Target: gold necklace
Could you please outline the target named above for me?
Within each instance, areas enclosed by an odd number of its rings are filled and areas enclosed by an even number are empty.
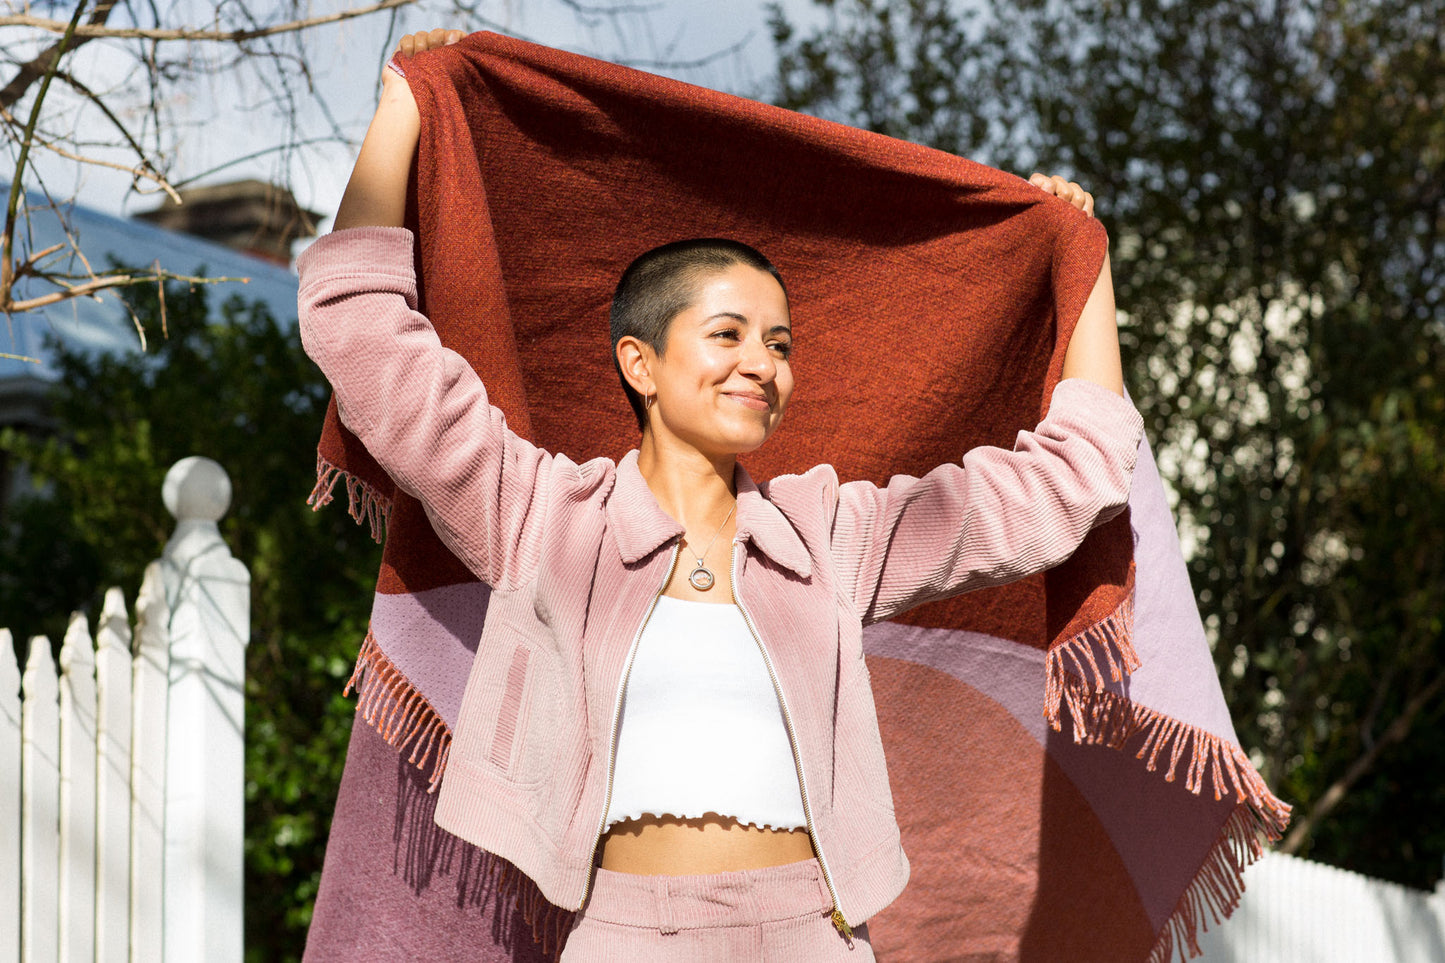
[[[699,591],[708,591],[715,583],[715,575],[705,564],[705,558],[728,521],[732,516],[737,504],[735,499],[734,504],[701,555],[697,556],[695,568],[689,573],[688,580],[693,587]]]

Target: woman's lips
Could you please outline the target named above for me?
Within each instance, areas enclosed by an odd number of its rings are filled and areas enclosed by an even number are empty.
[[[728,397],[747,407],[760,411],[770,411],[771,405],[766,397],[757,395],[738,393],[727,393]]]

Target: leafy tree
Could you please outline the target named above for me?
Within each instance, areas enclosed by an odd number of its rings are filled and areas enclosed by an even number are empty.
[[[1129,380],[1175,497],[1193,579],[1236,725],[1272,784],[1299,807],[1285,849],[1423,887],[1437,879],[1445,837],[1436,815],[1445,804],[1439,773],[1445,754],[1434,734],[1445,720],[1445,245],[1445,6],[1396,0],[1195,0],[991,0],[964,13],[944,0],[819,0],[830,22],[802,36],[774,9],[778,103],[953,150],[1014,171],[1064,173],[1093,189],[1113,236],[1113,256]]]
[[[105,586],[119,584],[133,599],[145,564],[159,555],[174,525],[159,496],[169,466],[186,455],[204,454],[220,462],[232,477],[234,501],[221,526],[224,538],[252,573],[252,633],[247,655],[246,795],[246,958],[259,961],[298,960],[316,888],[354,705],[339,695],[366,623],[380,550],[342,511],[310,512],[302,502],[313,481],[315,442],[328,395],[324,381],[302,352],[293,332],[282,329],[261,302],[248,303],[233,295],[212,315],[205,288],[176,284],[167,291],[166,316],[171,335],[151,354],[87,356],[56,345],[61,378],[54,390],[52,412],[63,434],[41,441],[8,431],[0,436],[0,449],[27,465],[40,489],[16,495],[0,535],[0,621],[16,630],[18,639],[40,631],[59,641],[65,612],[79,608],[97,614]],[[142,321],[159,330],[157,290],[134,286],[123,295]]]

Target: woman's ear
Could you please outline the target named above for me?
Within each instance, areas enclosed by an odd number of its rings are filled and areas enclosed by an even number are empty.
[[[652,370],[656,360],[656,351],[649,345],[634,336],[625,336],[617,342],[615,349],[617,363],[624,377],[632,388],[645,399],[656,391]]]

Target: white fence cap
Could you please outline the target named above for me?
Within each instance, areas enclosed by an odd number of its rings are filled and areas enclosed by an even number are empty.
[[[179,521],[197,520],[215,522],[224,516],[229,507],[232,495],[231,481],[222,466],[212,459],[201,456],[190,456],[177,461],[167,473],[162,489],[163,501],[168,511]]]

